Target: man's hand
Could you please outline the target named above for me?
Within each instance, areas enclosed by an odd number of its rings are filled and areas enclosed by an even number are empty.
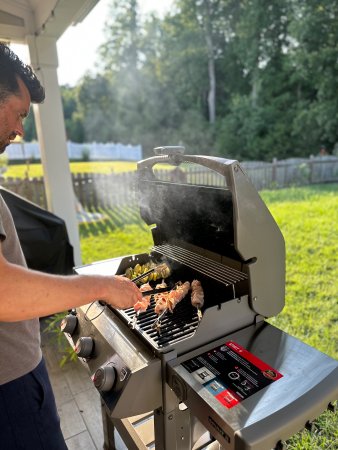
[[[108,294],[107,298],[103,299],[112,306],[119,309],[124,309],[128,308],[133,307],[135,303],[142,300],[142,294],[136,284],[125,277],[119,276],[114,276]]]

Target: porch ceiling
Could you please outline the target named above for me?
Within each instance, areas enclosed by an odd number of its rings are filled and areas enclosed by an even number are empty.
[[[57,40],[65,31],[70,25],[75,25],[83,20],[97,3],[100,0],[0,0],[0,40],[24,44],[26,43],[26,36],[31,35],[42,35],[55,38]]]

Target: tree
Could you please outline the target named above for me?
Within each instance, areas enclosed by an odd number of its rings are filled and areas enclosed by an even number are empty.
[[[85,140],[109,140],[141,144],[147,156],[154,146],[183,144],[196,153],[211,153],[241,159],[257,159],[270,160],[274,157],[306,156],[317,151],[321,143],[331,150],[338,141],[338,99],[336,95],[338,84],[338,65],[336,55],[338,39],[338,3],[327,0],[281,0],[277,2],[263,2],[259,0],[176,0],[171,11],[163,19],[154,14],[144,18],[140,17],[137,0],[111,0],[111,9],[105,28],[106,40],[101,49],[100,75],[84,77],[78,89],[64,93],[64,100],[67,134],[81,139],[81,126]]]
[[[83,125],[85,132],[85,141],[90,142],[92,141],[105,142],[109,141],[114,142],[116,137],[115,132],[115,112],[116,98],[115,93],[110,81],[107,77],[100,75],[93,77],[87,74],[82,80],[79,86],[78,96],[78,100],[81,107],[80,112],[83,117]]]
[[[308,141],[308,145],[312,152],[317,152],[322,144],[332,150],[338,140],[338,99],[336,94],[338,89],[338,69],[337,56],[338,34],[338,3],[327,0],[319,2],[312,0],[300,0],[292,2],[294,18],[291,23],[290,27],[297,45],[293,47],[290,57],[295,69],[295,78],[299,87],[297,100],[300,106],[294,122],[294,133]]]
[[[29,142],[37,139],[37,136],[35,124],[35,120],[34,116],[33,111],[30,111],[29,115],[27,117],[24,121],[24,137],[27,142]]]
[[[79,113],[80,108],[78,100],[78,89],[67,86],[61,87],[61,92],[64,116],[66,132],[67,139],[76,142],[83,142],[84,140],[85,132],[83,124],[83,116]]]

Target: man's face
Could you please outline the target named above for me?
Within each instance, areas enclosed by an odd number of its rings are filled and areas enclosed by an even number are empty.
[[[24,133],[23,128],[23,120],[28,114],[30,106],[30,95],[27,88],[20,78],[18,78],[19,90],[16,95],[12,94],[5,99],[0,105],[0,155],[4,152],[6,148],[16,137],[18,135],[22,137]]]

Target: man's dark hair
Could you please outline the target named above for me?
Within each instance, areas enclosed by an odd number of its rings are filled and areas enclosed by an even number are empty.
[[[19,94],[18,76],[23,81],[29,92],[32,103],[42,103],[45,97],[45,91],[33,71],[31,67],[23,63],[15,53],[4,43],[0,41],[0,103],[4,101],[10,94]]]

